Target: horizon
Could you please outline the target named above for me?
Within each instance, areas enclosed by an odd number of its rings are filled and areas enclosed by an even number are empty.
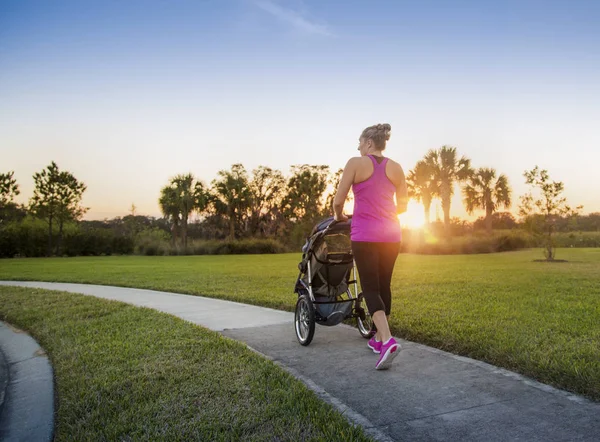
[[[88,5],[71,0],[54,4],[38,1],[3,2],[0,8],[0,145],[3,161],[0,173],[13,170],[21,191],[16,202],[27,203],[33,192],[33,175],[54,161],[87,185],[82,204],[91,208],[84,219],[106,219],[127,215],[133,203],[141,214],[159,217],[158,199],[160,190],[173,175],[190,172],[209,185],[219,171],[239,162],[250,172],[260,164],[280,170],[286,177],[293,164],[326,164],[334,172],[356,153],[357,138],[366,126],[383,122],[391,123],[393,133],[385,153],[402,164],[406,174],[428,150],[450,145],[472,160],[473,167],[491,167],[506,175],[513,190],[512,213],[516,213],[520,196],[529,191],[522,174],[537,165],[548,171],[552,180],[564,182],[567,201],[573,206],[583,205],[583,213],[600,212],[600,179],[595,169],[600,160],[600,133],[596,128],[600,109],[600,3],[588,1],[511,1],[489,4],[464,0],[448,3],[379,1],[376,5],[342,2],[243,0],[167,3],[159,1],[106,2]],[[482,214],[466,215],[459,190],[452,201],[451,216],[474,220]]]

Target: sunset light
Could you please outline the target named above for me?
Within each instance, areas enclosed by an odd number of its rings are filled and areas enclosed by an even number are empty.
[[[423,227],[425,223],[424,209],[423,205],[412,200],[408,204],[407,212],[404,213],[398,216],[402,227],[417,229]]]
[[[405,1],[241,0],[183,1],[0,0],[0,385],[0,441],[5,440],[222,440],[542,440],[551,442],[600,439],[600,0],[461,0]]]

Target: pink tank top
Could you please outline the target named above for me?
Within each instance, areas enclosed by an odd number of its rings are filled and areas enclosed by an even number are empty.
[[[353,185],[354,201],[354,209],[351,226],[351,240],[359,242],[400,242],[402,237],[394,196],[396,189],[395,185],[390,181],[385,172],[388,159],[384,158],[380,165],[372,155],[368,155],[374,166],[373,174],[365,181]]]

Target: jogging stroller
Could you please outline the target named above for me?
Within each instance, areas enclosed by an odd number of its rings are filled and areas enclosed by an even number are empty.
[[[350,237],[351,219],[345,222],[337,222],[331,217],[315,225],[302,250],[302,260],[298,265],[300,272],[296,282],[294,291],[298,297],[295,310],[295,333],[300,344],[306,346],[310,344],[313,338],[316,324],[327,326],[335,326],[344,320],[354,318],[360,334],[367,339],[373,336],[376,330],[371,318],[366,309],[366,305],[362,293],[358,293],[357,273],[352,253]]]

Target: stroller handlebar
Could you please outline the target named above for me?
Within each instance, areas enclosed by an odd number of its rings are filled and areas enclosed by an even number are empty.
[[[349,226],[349,221],[350,223],[353,215],[347,215],[348,221],[336,221],[332,216],[326,219],[315,225],[310,235],[306,238],[307,240],[306,244],[303,247],[303,253],[305,248],[307,248],[311,237],[319,232],[326,232],[330,229],[340,224]]]
[[[347,222],[347,221],[340,221],[333,219],[333,220],[329,225],[328,227],[331,227],[337,224]],[[352,214],[348,215],[346,215],[348,219],[348,221],[351,220],[352,218]]]

